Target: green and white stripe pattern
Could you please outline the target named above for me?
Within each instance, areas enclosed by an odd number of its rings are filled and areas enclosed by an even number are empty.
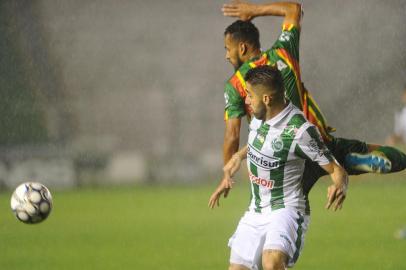
[[[302,179],[304,168],[305,159],[309,159],[316,162],[321,165],[325,165],[334,160],[332,156],[325,145],[322,142],[320,135],[315,127],[307,121],[300,110],[290,103],[285,109],[276,116],[269,120],[264,122],[254,118],[251,122],[248,143],[247,163],[251,185],[251,199],[249,210],[254,211],[259,213],[278,209],[286,207],[293,207],[303,213],[308,212],[306,208],[306,200],[302,191]]]

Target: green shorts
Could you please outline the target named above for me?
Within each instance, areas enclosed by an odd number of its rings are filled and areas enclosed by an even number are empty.
[[[352,153],[359,153],[364,154],[368,152],[367,143],[358,140],[354,140],[342,138],[334,138],[331,142],[327,143],[327,146],[333,155],[340,164],[345,168],[349,175],[356,175],[361,174],[366,172],[357,171],[346,167],[345,164],[345,158],[347,154]],[[310,191],[310,190],[320,177],[327,175],[327,172],[322,168],[315,162],[308,160],[306,160],[304,173],[303,178],[303,186],[304,194],[307,195]]]

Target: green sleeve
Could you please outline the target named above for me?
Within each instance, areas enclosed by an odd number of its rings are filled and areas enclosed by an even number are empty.
[[[231,82],[227,82],[224,92],[225,104],[225,120],[226,120],[230,118],[240,118],[246,115],[245,106],[245,102],[238,91],[229,83]]]
[[[299,61],[299,46],[300,34],[300,30],[293,26],[290,27],[286,25],[284,25],[282,31],[277,40],[274,44],[271,49],[284,49],[294,58],[298,61]]]
[[[295,26],[284,25],[281,33],[278,39],[271,48],[266,52],[272,63],[274,63],[282,75],[286,92],[285,91],[286,98],[290,100],[294,105],[301,109],[302,109],[302,94],[300,88],[300,83],[298,80],[300,75],[299,64],[299,44],[300,32]]]

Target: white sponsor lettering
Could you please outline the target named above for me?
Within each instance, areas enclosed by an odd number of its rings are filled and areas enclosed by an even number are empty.
[[[248,147],[248,151],[247,155],[250,161],[256,165],[262,168],[262,169],[269,170],[279,167],[280,163],[278,159],[264,155],[258,151],[253,147],[250,144]]]

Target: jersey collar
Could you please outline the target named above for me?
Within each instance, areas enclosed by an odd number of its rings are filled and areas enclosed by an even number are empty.
[[[272,118],[266,121],[265,123],[271,126],[275,126],[276,125],[282,120],[292,111],[293,107],[292,103],[290,101],[287,106],[278,114]]]

